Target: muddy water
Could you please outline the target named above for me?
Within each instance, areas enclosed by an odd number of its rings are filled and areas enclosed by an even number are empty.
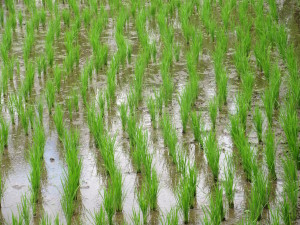
[[[125,37],[133,46],[132,61],[121,68],[117,78],[116,102],[110,112],[106,112],[105,119],[107,128],[112,135],[116,135],[116,149],[115,156],[117,164],[121,169],[124,181],[123,188],[125,193],[124,208],[123,213],[117,213],[114,218],[116,223],[121,224],[125,219],[129,224],[133,209],[139,210],[135,193],[142,176],[136,174],[129,147],[128,135],[122,131],[118,108],[121,102],[126,101],[134,75],[134,65],[140,51],[140,46],[135,27],[134,19],[130,18],[124,32]],[[208,203],[210,190],[214,183],[204,153],[194,141],[192,132],[189,127],[187,133],[181,134],[182,127],[177,99],[177,95],[183,90],[188,79],[188,73],[185,59],[188,48],[183,37],[178,18],[172,18],[172,23],[175,33],[175,41],[181,45],[180,61],[173,63],[172,72],[175,88],[172,100],[167,110],[170,114],[177,131],[179,141],[187,152],[191,161],[195,161],[198,169],[198,181],[196,207],[190,210],[190,224],[200,224],[203,217],[203,209]],[[74,223],[92,224],[91,216],[94,211],[99,209],[102,203],[101,196],[107,183],[107,178],[101,157],[94,145],[94,141],[88,129],[83,105],[80,100],[80,111],[73,114],[73,121],[69,120],[67,108],[64,108],[66,127],[75,126],[80,130],[80,155],[83,164],[79,194],[77,203],[79,207],[74,218]],[[16,125],[10,126],[8,147],[5,151],[2,161],[2,170],[5,187],[0,217],[0,223],[11,223],[11,213],[17,214],[22,195],[30,196],[28,152],[32,138],[30,133],[27,138],[17,119]],[[63,147],[58,138],[52,117],[48,115],[45,105],[44,112],[44,122],[47,139],[45,149],[40,201],[37,217],[32,219],[32,224],[37,224],[44,210],[53,220],[57,214],[61,221],[65,223],[60,201],[62,194],[62,180],[66,166]],[[153,156],[153,163],[160,179],[160,190],[158,200],[158,210],[149,214],[149,224],[159,224],[161,216],[177,205],[175,192],[179,177],[164,145],[161,129],[152,127],[145,100],[139,106],[139,114],[140,122],[149,135],[149,149]],[[225,62],[229,77],[228,86],[228,104],[219,113],[217,121],[217,134],[219,145],[222,150],[220,159],[221,171],[219,179],[224,179],[225,154],[237,153],[231,139],[229,129],[229,114],[235,113],[235,98],[240,86],[233,60],[235,44],[233,39],[229,39],[229,46]],[[213,43],[200,23],[203,34],[203,50],[198,63],[199,85],[199,94],[194,108],[202,112],[206,130],[210,130],[210,121],[208,111],[208,102],[216,94],[215,78],[212,60]],[[235,184],[236,192],[234,209],[229,209],[226,205],[226,220],[222,224],[237,224],[244,215],[246,210],[251,186],[247,181],[237,156],[234,161],[236,168]],[[161,85],[160,62],[162,44],[160,38],[158,26],[154,21],[147,21],[147,31],[151,40],[156,40],[158,49],[157,61],[149,64],[144,75],[144,99],[151,95]],[[80,70],[92,52],[84,27],[82,26],[79,39],[80,43],[80,65],[71,76],[67,77],[62,84],[61,91],[56,100],[63,105],[72,91],[79,89],[79,80]],[[279,2],[279,9],[280,21],[286,24],[289,30],[290,40],[294,43],[299,54],[299,10],[293,1]],[[287,148],[282,130],[278,122],[278,112],[275,111],[274,128],[278,142],[276,171],[278,175],[278,180],[272,184],[271,209],[279,201],[283,184],[280,158]],[[10,86],[9,93],[19,88],[24,75],[23,48],[25,29],[24,24],[21,30],[18,25],[14,37],[13,46],[11,54],[19,59],[21,68],[21,77],[14,80]],[[115,18],[111,17],[101,36],[101,41],[109,46],[109,61],[118,48],[114,38]],[[94,75],[90,83],[90,99],[94,99],[106,88],[106,68]],[[263,104],[261,99],[266,83],[262,75],[256,70],[256,78],[252,102],[253,106],[257,104],[263,109]],[[251,144],[255,149],[259,157],[263,161],[263,146],[257,143],[257,139],[252,122],[252,114],[249,112],[247,132]],[[60,39],[55,42],[55,64],[62,65],[66,52],[64,45],[64,25],[62,30]],[[44,52],[46,29],[41,27],[36,33],[36,41],[33,55],[38,56]],[[50,69],[48,75],[35,78],[35,92],[33,99],[38,98],[41,94],[45,85],[46,78],[52,73]],[[281,89],[280,101],[283,102],[287,83],[283,78],[283,83]],[[261,223],[265,224],[268,217],[268,211],[265,210]],[[2,113],[6,119],[10,120],[5,106]],[[19,4],[16,9],[21,9],[25,12],[23,5]],[[295,9],[293,13],[288,12],[292,5]],[[256,64],[252,59],[251,64],[254,69]],[[0,102],[6,102],[6,96]],[[197,14],[193,20],[197,22]],[[0,32],[2,37],[3,28]]]

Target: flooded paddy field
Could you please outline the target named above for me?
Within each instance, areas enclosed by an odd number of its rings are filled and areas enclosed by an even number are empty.
[[[299,203],[299,179],[300,159],[299,126],[300,84],[299,74],[300,38],[300,4],[296,0],[288,1],[263,0],[197,1],[164,0],[146,1],[93,0],[85,1],[19,1],[7,0],[1,2],[0,19],[1,58],[0,93],[0,140],[1,166],[0,193],[1,201],[0,224],[59,224],[300,224]]]

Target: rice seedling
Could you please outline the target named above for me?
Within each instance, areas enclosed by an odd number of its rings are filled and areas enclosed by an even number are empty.
[[[274,138],[274,134],[272,130],[273,129],[269,127],[266,134],[265,141],[265,156],[267,164],[268,169],[270,174],[273,179],[276,179],[275,165],[276,155],[276,148]]]
[[[218,102],[218,106],[220,107],[225,104],[226,106],[227,100],[227,85],[228,79],[227,75],[225,71],[221,72],[219,81],[218,82],[218,96],[217,94]]]
[[[63,11],[62,9],[62,18],[65,26],[68,27],[70,26],[70,16],[71,18],[70,11],[68,9],[64,9]]]
[[[281,82],[281,76],[280,71],[278,65],[275,65],[273,69],[272,70],[272,75],[269,80],[269,87],[272,91],[272,93],[274,100],[274,107],[277,108],[278,108],[279,104],[279,94]]]
[[[226,169],[224,166],[224,173],[225,179],[223,184],[226,196],[226,197],[228,201],[229,208],[234,208],[234,204],[235,188],[234,183],[235,169],[232,156],[226,156]]]
[[[143,218],[144,225],[145,224],[147,224],[148,216],[149,199],[147,192],[147,187],[143,184],[140,189],[141,190],[137,191],[137,195],[138,203],[142,212]]]
[[[56,127],[58,136],[60,141],[64,140],[63,139],[64,131],[65,133],[63,118],[63,112],[61,107],[58,103],[55,107],[55,111],[53,117],[54,122]]]
[[[12,222],[12,225],[22,225],[23,224],[22,217],[21,219],[20,215],[18,219],[14,214],[13,212],[12,215],[12,220],[11,218]]]
[[[217,184],[214,188],[214,189],[210,195],[210,199],[209,208],[205,207],[204,210],[205,215],[204,220],[204,224],[221,224],[222,221],[225,220],[225,213],[223,205],[223,190]]]
[[[167,225],[177,225],[179,224],[179,220],[178,211],[176,208],[172,208],[167,214],[164,218],[164,215],[161,220],[161,223]]]
[[[99,225],[106,224],[108,223],[103,206],[101,206],[99,210],[100,211],[95,211],[93,217],[93,222],[95,225]]]
[[[296,164],[298,169],[300,168],[300,154],[298,136],[299,128],[298,123],[299,125],[297,113],[294,107],[293,103],[288,102],[285,107],[282,111],[280,115],[280,121],[286,137],[289,149],[290,154],[294,160]]]
[[[54,105],[55,99],[55,90],[53,82],[54,81],[48,80],[46,84],[46,86],[45,95],[48,108],[48,109],[49,114],[53,113],[51,111]]]
[[[219,172],[219,166],[220,150],[218,146],[217,140],[214,132],[212,131],[210,131],[205,142],[205,144],[204,151],[209,165],[211,169],[215,180],[219,179],[218,178]]]
[[[216,121],[218,109],[218,103],[216,98],[213,98],[209,103],[209,113],[212,124],[212,129],[215,130],[216,125]]]
[[[202,116],[201,111],[197,116],[197,112],[196,111],[192,111],[194,112],[191,112],[191,115],[192,127],[194,135],[195,141],[199,142],[201,147],[203,148],[204,145],[202,135],[204,133],[204,129],[203,122],[201,119]]]
[[[156,108],[155,99],[151,97],[149,97],[147,101],[147,107],[149,111],[151,119],[153,125],[155,126],[156,118]]]
[[[261,111],[260,111],[258,106],[256,106],[254,111],[253,120],[255,126],[258,139],[259,142],[262,142],[262,131],[263,119]]]

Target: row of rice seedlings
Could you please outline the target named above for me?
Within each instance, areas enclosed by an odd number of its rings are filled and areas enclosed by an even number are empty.
[[[43,163],[43,159],[45,142],[45,135],[43,126],[40,124],[39,119],[35,121],[33,139],[33,144],[30,150],[30,160],[31,170],[29,178],[31,185],[30,192],[31,190],[31,201],[33,209],[33,213],[35,216],[36,212],[36,205],[38,202],[39,197],[40,193],[40,182],[42,174],[43,169],[42,167]]]
[[[80,178],[82,167],[82,162],[78,155],[79,153],[78,144],[79,146],[79,135],[78,131],[73,129],[69,130],[65,129],[64,132],[63,141],[65,152],[65,157],[67,165],[67,168],[64,173],[64,177],[62,181],[63,187],[63,196],[61,200],[61,204],[67,221],[67,224],[71,224],[72,218],[76,209],[76,205],[75,201],[77,198],[77,193],[79,188],[80,182]]]

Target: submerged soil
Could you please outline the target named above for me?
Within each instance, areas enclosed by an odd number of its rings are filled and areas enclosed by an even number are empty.
[[[150,117],[145,100],[161,85],[160,62],[162,44],[160,38],[159,29],[156,21],[147,21],[147,30],[151,40],[157,40],[157,62],[150,62],[145,72],[143,92],[144,100],[139,106],[139,117],[144,129],[148,131],[149,137],[149,148],[153,156],[153,163],[159,177],[158,211],[150,211],[149,224],[160,224],[160,217],[177,205],[175,192],[179,177],[164,145],[162,133],[158,125],[154,129],[151,124]],[[111,134],[116,136],[116,149],[115,156],[117,163],[121,169],[124,181],[123,186],[125,193],[124,208],[122,213],[117,213],[114,219],[117,224],[121,224],[125,220],[129,223],[133,209],[139,210],[135,192],[141,179],[141,175],[137,174],[130,155],[129,140],[127,134],[122,129],[118,108],[121,102],[126,101],[130,85],[134,78],[134,67],[140,46],[137,35],[134,21],[131,17],[125,27],[124,35],[133,46],[132,61],[121,68],[117,78],[116,102],[105,116],[106,125]],[[174,62],[171,70],[175,86],[172,100],[168,110],[176,127],[178,136],[191,161],[195,161],[198,169],[198,184],[195,208],[190,210],[190,224],[200,224],[204,214],[203,209],[209,202],[209,194],[214,182],[203,151],[194,140],[192,130],[188,127],[187,132],[183,134],[177,98],[178,93],[182,91],[188,79],[188,75],[186,63],[186,52],[188,48],[183,37],[178,18],[172,18],[175,35],[175,41],[181,45],[180,62]],[[68,127],[72,124],[80,130],[80,156],[82,160],[82,170],[78,202],[79,206],[74,219],[74,223],[91,224],[93,212],[99,209],[102,204],[102,195],[107,183],[107,175],[100,155],[87,125],[83,104],[80,99],[80,111],[73,114],[73,121],[69,120],[67,109],[65,106],[65,122]],[[11,223],[11,213],[17,214],[22,195],[30,196],[28,151],[31,144],[31,134],[25,136],[21,125],[17,121],[16,125],[10,126],[8,147],[5,151],[1,163],[5,189],[0,212],[0,224]],[[37,216],[33,218],[33,224],[38,224],[44,210],[52,220],[58,215],[61,221],[65,223],[64,215],[61,207],[62,185],[63,172],[66,167],[63,151],[63,147],[58,138],[52,117],[48,114],[45,104],[43,120],[47,139],[45,149],[40,202],[39,200]],[[225,62],[229,77],[228,84],[228,104],[219,113],[217,120],[217,138],[222,151],[220,159],[220,180],[224,179],[225,155],[236,150],[232,142],[229,130],[229,114],[235,113],[235,97],[241,85],[233,62],[233,55],[235,46],[234,39],[229,39],[229,46]],[[208,111],[208,103],[216,93],[215,78],[212,57],[213,44],[207,33],[203,32],[203,49],[198,64],[197,71],[200,77],[198,98],[194,107],[201,111],[207,130],[211,129]],[[236,166],[235,183],[236,193],[234,201],[234,209],[229,209],[226,205],[226,219],[222,224],[237,224],[245,214],[251,186],[246,180],[239,158],[235,158],[234,162]],[[80,64],[73,74],[63,81],[60,94],[57,98],[57,102],[66,105],[66,100],[73,90],[79,90],[79,79],[80,71],[92,52],[84,26],[82,26],[79,39],[80,49]],[[289,41],[294,43],[298,57],[300,56],[300,23],[299,8],[294,1],[278,1],[280,22],[287,25],[289,37]],[[282,170],[280,159],[283,153],[287,151],[287,144],[278,120],[279,111],[275,110],[274,128],[277,142],[276,171],[278,179],[272,183],[271,208],[275,207],[280,199],[283,185]],[[13,92],[19,87],[24,73],[23,46],[25,27],[17,27],[13,42],[11,54],[20,59],[21,77],[12,81],[9,92]],[[102,34],[101,41],[109,46],[109,61],[117,48],[114,36],[116,18],[109,18],[107,26]],[[90,85],[90,98],[96,98],[98,93],[104,90],[106,86],[106,68],[92,78]],[[263,76],[257,71],[252,102],[253,106],[258,105],[263,109],[262,97],[266,82]],[[247,132],[251,145],[263,161],[263,145],[258,143],[255,130],[252,121],[252,112],[249,112]],[[44,52],[46,29],[41,26],[36,33],[36,41],[33,52],[36,56]],[[55,43],[55,64],[61,65],[66,55],[62,30],[61,39]],[[45,84],[46,77],[36,78],[34,88],[33,100],[39,97]],[[287,82],[284,75],[280,95],[280,102],[284,101]],[[269,213],[265,208],[261,224],[267,224]],[[2,113],[6,119],[10,121],[8,113],[3,107]],[[16,9],[26,9],[23,5],[19,2]],[[1,104],[6,104],[8,98],[2,97]],[[255,68],[254,56],[251,65]],[[282,64],[283,75],[286,70]],[[196,24],[199,17],[195,15]],[[0,36],[4,30],[1,27]]]

